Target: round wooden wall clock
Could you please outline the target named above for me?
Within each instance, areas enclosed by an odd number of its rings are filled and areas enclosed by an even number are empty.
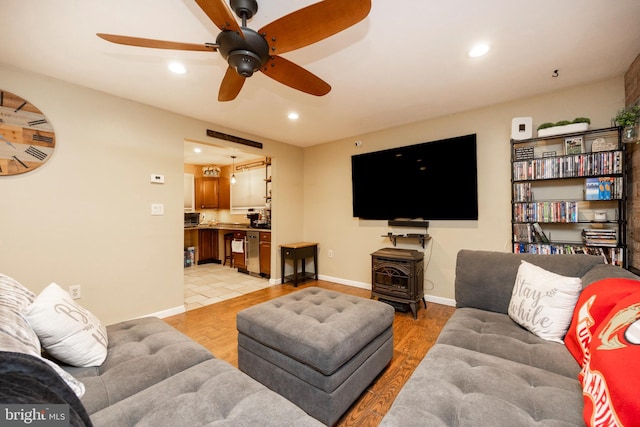
[[[0,89],[0,176],[20,174],[34,170],[46,162],[52,154],[55,148],[55,134],[53,128],[41,111],[29,102],[14,94]]]

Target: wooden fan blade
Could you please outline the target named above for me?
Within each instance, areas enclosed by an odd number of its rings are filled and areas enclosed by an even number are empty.
[[[219,90],[218,101],[223,102],[230,101],[236,98],[243,86],[246,79],[245,77],[239,75],[230,65],[227,69]]]
[[[167,41],[126,36],[100,33],[97,33],[97,36],[110,42],[125,45],[140,47],[180,50],[195,51],[206,51],[211,52],[217,50],[217,46],[213,44],[202,44],[186,43]]]
[[[282,54],[311,44],[331,36],[363,20],[368,14],[371,8],[371,0],[325,0],[300,9],[270,23],[257,32],[263,35],[269,44],[270,50],[273,54]]]
[[[196,2],[209,18],[221,31],[230,30],[239,33],[244,38],[241,29],[232,12],[229,8],[224,0],[196,0]]]
[[[331,90],[331,86],[315,75],[294,63],[279,56],[275,56],[264,66],[260,69],[264,74],[281,83],[290,87],[312,95],[321,96],[325,95]]]

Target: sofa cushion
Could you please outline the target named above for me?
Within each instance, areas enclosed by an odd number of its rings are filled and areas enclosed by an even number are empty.
[[[507,313],[512,291],[520,264],[523,260],[560,275],[574,277],[581,277],[594,266],[604,264],[603,257],[592,255],[560,255],[516,254],[503,252],[460,250],[457,256],[455,284],[456,307],[472,307],[502,313]]]
[[[122,400],[91,415],[95,427],[124,427],[136,425],[137,427],[180,426],[256,426],[291,427],[319,426],[323,425],[309,416],[301,409],[224,361],[217,359],[211,359],[198,364],[144,390],[129,398]]]
[[[544,425],[583,426],[581,386],[577,379],[555,374],[545,370],[475,351],[445,344],[436,344],[427,354],[399,393],[390,410],[379,425],[384,427],[467,426],[537,426]]]
[[[582,290],[582,284],[580,278],[563,276],[538,267],[523,260],[518,271],[510,302],[508,313],[511,318],[517,323],[541,338],[560,343],[564,337],[570,324],[575,305]]]
[[[625,278],[634,280],[638,280],[638,276],[621,267],[609,264],[605,264],[601,265],[596,265],[581,277],[583,288],[585,288],[591,284],[600,280],[610,278]]]
[[[108,341],[108,355],[104,363],[97,367],[82,368],[66,366],[65,369],[83,382],[87,388],[82,401],[90,414],[111,405],[205,360],[213,358],[212,354],[202,346],[156,317],[148,317],[121,322],[107,327]]]
[[[23,310],[34,301],[36,295],[12,278],[0,273],[0,351],[22,353],[40,358],[58,373],[67,384],[79,397],[83,395],[85,391],[84,385],[74,377],[63,370],[55,362],[41,357],[41,346],[37,335],[23,315]]]
[[[492,355],[504,359],[532,366],[574,379],[578,376],[580,369],[579,365],[567,350],[564,345],[539,338],[517,324],[507,315],[488,311],[470,308],[457,309],[445,325],[436,342],[465,348],[471,350]]]
[[[27,320],[38,336],[42,345],[49,355],[62,362],[74,366],[96,366],[103,363],[107,355],[107,336],[105,328],[96,316],[75,302],[67,292],[55,283],[51,283],[35,298],[34,302],[25,308],[23,312]]]

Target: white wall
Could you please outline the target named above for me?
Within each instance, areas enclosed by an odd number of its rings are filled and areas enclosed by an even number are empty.
[[[47,163],[31,173],[0,178],[0,272],[12,276],[37,293],[53,280],[63,286],[82,284],[82,304],[108,323],[143,315],[180,309],[183,303],[182,229],[183,197],[183,144],[185,139],[207,142],[206,129],[211,128],[251,139],[258,138],[70,84],[0,66],[0,88],[15,93],[39,107],[55,127],[57,141],[55,153]],[[390,230],[383,221],[361,221],[351,217],[350,158],[352,154],[473,133],[478,133],[479,185],[479,220],[475,222],[432,222],[429,232],[434,238],[426,253],[431,253],[427,276],[435,285],[429,297],[452,299],[456,251],[463,248],[509,251],[510,217],[509,136],[512,117],[533,115],[535,124],[582,116],[591,117],[594,127],[608,127],[611,115],[625,103],[622,77],[588,86],[360,136],[303,149],[274,141],[264,141],[264,150],[244,149],[273,157],[272,271],[279,277],[279,244],[300,241],[317,241],[320,245],[320,276],[360,287],[370,287],[370,253],[391,244],[381,236]],[[165,203],[165,215],[157,218],[150,215],[150,203]],[[151,173],[165,174],[165,185],[153,185],[148,182]],[[363,140],[363,147],[356,151],[353,141]],[[327,258],[327,249],[333,249],[334,258]],[[419,247],[402,242],[401,247]]]
[[[511,121],[513,117],[533,116],[534,127],[544,122],[553,122],[582,116],[592,118],[591,129],[609,127],[611,118],[624,104],[624,86],[622,77],[540,96],[408,125],[307,148],[304,152],[304,240],[319,242],[319,269],[321,277],[356,286],[370,288],[370,254],[383,247],[393,246],[388,239],[381,237],[390,231],[417,233],[417,229],[399,229],[388,227],[386,221],[366,221],[352,217],[350,159],[352,155],[388,148],[477,133],[479,221],[430,221],[429,233],[433,238],[425,250],[425,260],[429,260],[425,277],[431,282],[424,287],[429,299],[451,303],[454,298],[455,257],[460,249],[478,249],[510,252],[511,215],[510,192],[510,143]],[[399,240],[398,247],[423,250],[416,241]],[[442,178],[451,182],[454,190],[455,168],[452,168],[452,176]],[[362,147],[355,148],[355,140],[363,141]],[[328,259],[327,250],[332,250],[334,256]],[[428,197],[428,188],[422,193]]]
[[[64,287],[75,284],[82,285],[82,299],[78,301],[107,323],[149,314],[179,310],[183,307],[183,147],[185,138],[207,142],[206,129],[211,128],[255,140],[256,136],[243,134],[64,82],[0,66],[0,89],[15,93],[37,106],[48,118],[56,131],[56,149],[52,157],[41,167],[31,173],[0,177],[0,272],[12,276],[36,293],[53,281]],[[253,151],[274,157],[274,196],[280,197],[278,204],[274,203],[274,230],[280,232],[285,239],[300,240],[302,236],[302,219],[301,212],[302,148],[262,139],[265,149]],[[150,216],[151,203],[165,203],[165,216]],[[149,183],[151,173],[165,175],[166,183],[162,185]],[[278,237],[274,236],[274,247],[278,246]],[[278,262],[275,256],[272,265]]]

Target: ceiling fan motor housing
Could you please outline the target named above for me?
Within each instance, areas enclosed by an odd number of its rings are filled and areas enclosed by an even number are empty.
[[[238,74],[244,77],[250,77],[254,72],[259,70],[269,59],[269,46],[265,39],[252,29],[243,27],[242,31],[244,38],[234,31],[222,31],[217,37],[216,42],[219,46],[218,51],[231,67],[235,69]]]
[[[236,14],[236,15],[242,19],[251,19],[258,9],[258,5],[256,0],[230,0],[230,5],[232,9]]]

